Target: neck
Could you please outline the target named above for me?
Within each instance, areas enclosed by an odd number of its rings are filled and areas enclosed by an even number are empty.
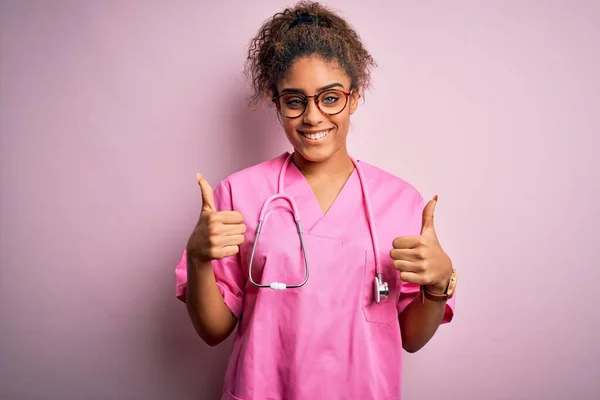
[[[307,160],[300,154],[296,151],[293,156],[292,160],[299,170],[307,177],[316,177],[327,176],[329,177],[342,175],[346,176],[352,173],[355,167],[346,149],[341,149],[328,159],[320,162],[314,162]]]

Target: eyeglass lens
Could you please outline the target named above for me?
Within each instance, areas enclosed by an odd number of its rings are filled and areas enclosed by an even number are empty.
[[[343,92],[336,90],[328,90],[319,94],[315,100],[318,108],[324,113],[330,115],[334,115],[339,113],[345,108],[347,101],[347,96]],[[289,118],[297,117],[303,114],[306,108],[308,101],[306,97],[301,94],[293,93],[286,93],[279,97],[279,109],[282,115]]]

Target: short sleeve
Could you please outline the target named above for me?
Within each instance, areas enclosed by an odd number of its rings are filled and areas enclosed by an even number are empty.
[[[234,315],[239,319],[241,316],[243,308],[244,282],[244,275],[242,271],[239,253],[237,255],[228,257],[218,260],[213,260],[212,265],[215,279],[225,303]],[[175,270],[176,280],[176,298],[184,302],[186,301],[187,277],[187,254],[185,249]],[[219,211],[232,211],[233,209],[231,192],[228,188],[227,183],[221,181],[214,191],[214,195],[215,205]]]
[[[420,285],[412,283],[401,282],[401,285],[399,299],[397,305],[397,311],[400,315],[404,309],[414,300],[416,296],[420,294]],[[422,225],[422,214],[426,203],[421,195],[418,195],[414,209],[413,216],[411,223],[413,227],[413,234],[417,235],[420,234]],[[447,301],[444,316],[441,323],[448,323],[454,318],[455,296],[454,296]]]

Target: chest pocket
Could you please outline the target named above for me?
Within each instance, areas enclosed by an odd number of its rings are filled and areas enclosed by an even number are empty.
[[[389,296],[386,298],[381,297],[380,303],[375,303],[375,289],[374,282],[377,275],[376,265],[372,251],[365,250],[362,256],[364,260],[364,278],[362,304],[362,309],[367,322],[384,324],[389,325],[398,324],[397,304],[398,298],[398,289],[400,280],[398,271],[393,268],[391,259],[388,254],[379,253],[379,256],[382,269],[382,278],[383,282],[387,282],[389,289]]]

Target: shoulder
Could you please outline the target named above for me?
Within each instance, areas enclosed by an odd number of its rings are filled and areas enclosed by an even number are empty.
[[[413,184],[402,178],[362,160],[359,163],[372,196],[377,197],[391,197],[400,198],[417,203],[423,202],[423,198],[420,192]]]
[[[378,222],[378,227],[382,229],[382,233],[387,232],[390,237],[413,235],[418,235],[421,229],[422,213],[424,206],[424,199],[415,186],[406,180],[382,169],[361,161],[360,163],[366,183],[374,215]]]
[[[223,179],[219,184],[221,190],[225,189],[230,193],[245,191],[249,189],[257,190],[265,185],[271,186],[271,183],[276,182],[281,168],[288,154],[289,153],[283,153],[268,160],[258,163],[235,172]]]

